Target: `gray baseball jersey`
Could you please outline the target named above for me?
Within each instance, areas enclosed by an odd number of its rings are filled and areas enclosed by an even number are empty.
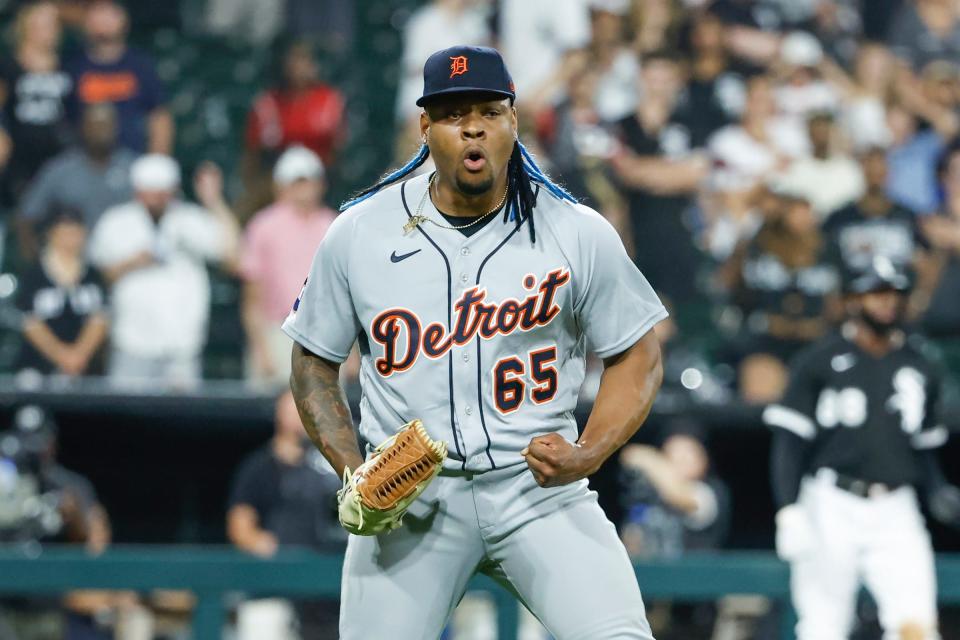
[[[541,189],[535,209],[536,243],[532,243],[526,226],[495,220],[470,236],[426,222],[406,232],[404,226],[415,213],[427,189],[428,176],[420,176],[386,189],[338,216],[319,247],[303,290],[282,328],[291,338],[316,355],[342,363],[356,340],[361,353],[361,436],[376,446],[406,422],[419,417],[433,438],[449,442],[447,468],[477,472],[526,463],[519,452],[536,436],[555,432],[575,442],[578,430],[573,413],[584,374],[587,343],[601,359],[627,350],[667,314],[651,287],[629,258],[614,228],[587,206],[562,201]],[[427,197],[422,213],[445,225],[445,221]]]

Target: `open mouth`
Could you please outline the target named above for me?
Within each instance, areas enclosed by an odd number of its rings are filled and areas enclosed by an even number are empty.
[[[473,172],[480,171],[485,166],[486,160],[485,155],[482,150],[477,149],[467,150],[463,162],[467,170]]]

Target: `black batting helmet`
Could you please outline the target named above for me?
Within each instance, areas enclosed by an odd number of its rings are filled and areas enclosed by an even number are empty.
[[[909,274],[902,268],[893,263],[890,259],[884,256],[876,256],[865,269],[849,273],[845,285],[845,291],[850,294],[861,294],[882,291],[895,291],[903,293],[909,292],[912,287],[912,280]]]

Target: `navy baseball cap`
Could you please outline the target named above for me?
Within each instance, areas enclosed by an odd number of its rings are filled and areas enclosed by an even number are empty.
[[[422,106],[434,97],[450,94],[470,92],[487,92],[510,98],[511,104],[515,99],[515,89],[513,81],[499,52],[491,47],[455,46],[434,53],[427,60],[424,66],[424,86],[423,95],[416,102],[417,106]]]

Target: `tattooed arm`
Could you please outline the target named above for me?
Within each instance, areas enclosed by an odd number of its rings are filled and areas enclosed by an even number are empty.
[[[294,343],[292,358],[291,388],[303,425],[313,443],[328,460],[337,474],[342,476],[345,467],[355,470],[363,461],[349,407],[339,381],[339,365],[315,355],[298,344]]]

